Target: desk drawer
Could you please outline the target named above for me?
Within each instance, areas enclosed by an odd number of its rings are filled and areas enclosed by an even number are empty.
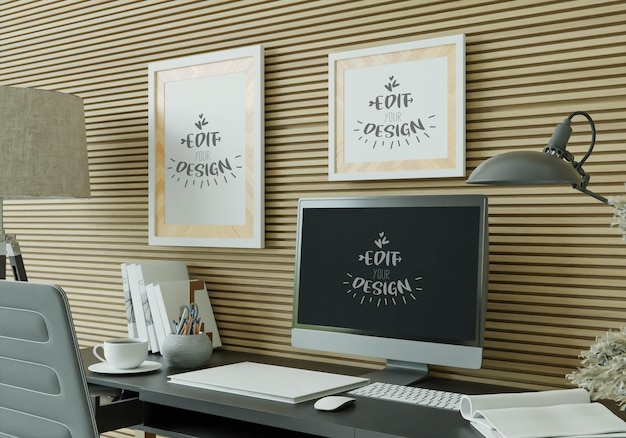
[[[89,384],[89,389],[95,413],[97,426],[99,433],[135,426],[143,423],[143,404],[139,399],[138,393]]]

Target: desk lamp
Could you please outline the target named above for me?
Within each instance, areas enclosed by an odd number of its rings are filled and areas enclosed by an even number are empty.
[[[90,197],[90,192],[83,102],[79,97],[58,92],[14,87],[0,86],[0,279],[6,279],[6,256],[9,256],[15,280],[27,281],[26,273],[18,243],[15,234],[5,234],[2,224],[2,199]]]
[[[472,173],[467,180],[467,184],[528,185],[555,185],[570,184],[574,188],[604,203],[609,204],[607,199],[587,189],[589,178],[582,166],[591,154],[595,144],[596,130],[592,119],[586,112],[576,111],[571,114],[561,123],[557,125],[550,140],[542,152],[536,151],[517,151],[504,153],[488,159],[479,165]],[[582,115],[588,120],[591,130],[591,142],[587,152],[580,162],[576,162],[572,154],[566,150],[567,143],[572,132],[571,125],[572,117]]]

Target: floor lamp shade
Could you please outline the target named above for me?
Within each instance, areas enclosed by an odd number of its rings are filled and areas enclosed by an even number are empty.
[[[0,86],[0,198],[9,199],[32,198],[89,198],[90,192],[84,114],[84,106],[81,98],[73,95],[51,91],[23,88]]]

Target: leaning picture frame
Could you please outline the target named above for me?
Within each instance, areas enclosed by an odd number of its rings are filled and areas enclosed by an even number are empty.
[[[263,74],[264,54],[263,47],[258,45],[151,63],[148,68],[149,224],[149,245],[260,248],[264,247],[264,120],[263,116],[264,80]]]
[[[366,180],[412,178],[464,177],[465,173],[465,35],[450,36],[329,54],[329,180]]]

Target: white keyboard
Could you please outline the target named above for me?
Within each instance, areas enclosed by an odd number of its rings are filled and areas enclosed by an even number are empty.
[[[423,406],[439,408],[459,411],[460,400],[463,394],[409,386],[405,386],[375,382],[368,385],[349,391],[347,394],[400,402]]]

